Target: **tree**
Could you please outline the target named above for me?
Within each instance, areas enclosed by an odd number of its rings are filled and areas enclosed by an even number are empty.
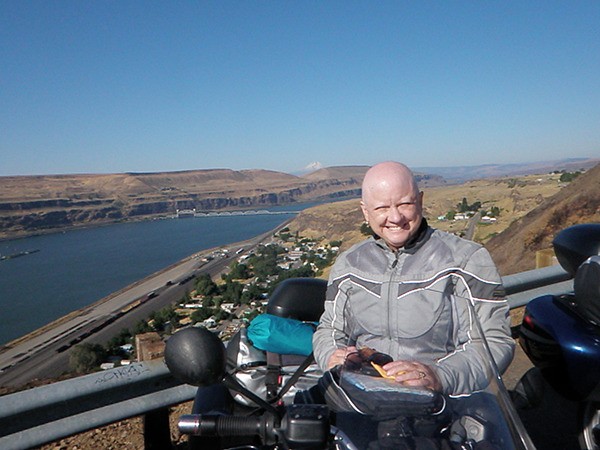
[[[156,311],[151,314],[150,317],[153,321],[153,326],[156,331],[164,331],[166,324],[175,322],[179,319],[173,307],[166,307],[156,312]]]
[[[215,320],[217,321],[221,321],[229,319],[230,315],[228,312],[222,309],[219,309],[215,314]]]
[[[214,310],[211,308],[200,308],[196,310],[191,314],[191,319],[194,323],[198,322],[202,322],[210,317],[214,314]]]
[[[236,304],[240,304],[241,297],[243,288],[243,284],[236,282],[228,282],[225,286],[222,296],[222,300],[225,302],[230,302]]]
[[[106,346],[108,353],[113,354],[121,354],[120,346],[130,343],[132,338],[131,332],[127,328],[123,328],[118,335],[115,336],[110,339]]]
[[[230,269],[229,278],[230,280],[239,279],[247,279],[251,276],[247,265],[241,263],[235,262],[230,265]]]
[[[582,173],[578,171],[573,173],[567,172],[562,173],[559,179],[561,183],[562,182],[571,182],[581,174]]]
[[[292,235],[289,233],[280,233],[280,235],[279,236],[282,241],[287,242],[291,241],[292,239]]]
[[[197,277],[196,284],[196,291],[198,295],[210,296],[218,294],[219,289],[215,282],[214,282],[209,274],[203,273]]]
[[[215,306],[215,301],[214,297],[210,296],[205,296],[203,300],[202,301],[202,307],[205,308],[210,308],[214,306]]]
[[[256,284],[252,283],[252,284],[247,285],[245,292],[243,292],[241,299],[244,304],[248,303],[253,300],[257,300],[262,298],[263,293],[265,293],[265,290],[261,288]]]
[[[301,278],[305,277],[307,278],[311,278],[315,276],[315,274],[313,270],[309,264],[306,264],[296,269],[293,269],[282,271],[279,275],[276,283],[271,286],[270,291],[272,292],[278,283],[286,279],[291,278]]]
[[[84,343],[75,346],[71,351],[69,357],[69,366],[74,371],[81,374],[90,372],[99,367],[105,358],[106,356],[106,351],[101,345],[97,344]]]
[[[153,331],[152,327],[144,320],[139,320],[141,321],[138,321],[134,328],[133,333],[134,335],[141,334],[142,334]]]
[[[189,291],[186,290],[185,294],[183,295],[179,301],[180,304],[184,304],[189,303],[191,299],[191,295],[190,295]]]
[[[253,269],[256,276],[259,277],[266,278],[272,275],[277,275],[279,271],[279,267],[277,265],[277,253],[271,252],[261,255],[257,256],[252,259]]]

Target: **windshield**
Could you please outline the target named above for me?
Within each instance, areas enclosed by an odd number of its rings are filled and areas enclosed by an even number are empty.
[[[381,319],[380,330],[384,333],[396,333],[394,340],[376,339],[365,333],[364,312],[353,310],[349,307],[345,309],[349,352],[343,365],[337,368],[335,383],[341,394],[327,397],[340,412],[336,424],[358,448],[367,448],[375,438],[385,448],[399,447],[409,441],[417,445],[419,440],[448,440],[451,444],[480,443],[497,449],[533,448],[507,393],[477,314],[477,300],[450,295],[430,287],[420,291],[419,296],[410,298],[412,309],[435,308],[445,298],[453,317],[463,317],[469,325],[464,337],[465,343],[459,348],[447,348],[447,356],[436,353],[433,342],[440,337],[437,328],[442,327],[444,308],[439,308],[433,322],[415,320],[409,321],[404,317],[396,317],[393,312]],[[408,373],[414,367],[407,363],[407,369],[396,374],[409,377],[409,381],[401,384],[382,369],[393,360],[406,358],[409,362],[417,361],[433,368],[433,372],[453,357],[462,358],[459,364],[449,363],[444,370],[456,370],[451,376],[458,381],[456,391],[445,389],[439,392],[416,385],[427,373],[415,369],[416,376]],[[405,300],[400,296],[397,301]]]

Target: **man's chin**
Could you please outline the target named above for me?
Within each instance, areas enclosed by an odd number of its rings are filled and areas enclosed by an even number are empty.
[[[388,246],[394,250],[396,250],[402,248],[408,240],[409,238],[409,233],[405,232],[402,236],[384,236],[384,239]]]

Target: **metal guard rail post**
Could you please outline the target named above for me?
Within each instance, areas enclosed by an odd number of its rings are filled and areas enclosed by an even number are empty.
[[[162,360],[132,364],[7,395],[0,397],[0,449],[13,450],[30,448],[125,419],[145,414],[193,399],[196,393],[197,387],[182,384],[173,378]],[[572,278],[559,265],[506,276],[503,280],[511,309],[525,305],[529,300],[543,294],[562,294],[572,290]]]

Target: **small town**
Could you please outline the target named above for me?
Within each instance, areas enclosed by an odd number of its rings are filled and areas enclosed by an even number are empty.
[[[299,277],[313,277],[321,275],[324,269],[332,264],[339,251],[340,241],[322,242],[291,234],[286,226],[272,236],[271,241],[247,253],[243,247],[232,253],[223,249],[216,250],[207,255],[200,256],[201,262],[207,262],[219,258],[230,258],[232,262],[217,281],[206,275],[196,277],[195,289],[188,293],[176,304],[155,312],[146,320],[140,321],[132,331],[124,329],[104,346],[80,343],[71,350],[70,363],[71,369],[79,373],[83,373],[101,369],[105,370],[128,364],[134,359],[152,359],[162,356],[165,338],[181,328],[192,326],[204,327],[218,334],[219,338],[226,342],[243,326],[265,310],[269,295],[278,283],[288,278]]]

